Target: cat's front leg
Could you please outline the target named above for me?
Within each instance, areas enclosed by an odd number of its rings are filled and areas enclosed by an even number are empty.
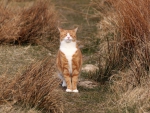
[[[66,68],[63,73],[65,80],[64,82],[66,82],[67,87],[66,92],[72,92],[71,77],[69,72]],[[66,83],[64,83],[64,84],[65,84]]]
[[[76,75],[72,77],[72,92],[79,92],[77,89],[78,77],[78,75]]]
[[[79,72],[77,69],[74,69],[72,75],[72,92],[78,92],[77,87],[78,80]]]

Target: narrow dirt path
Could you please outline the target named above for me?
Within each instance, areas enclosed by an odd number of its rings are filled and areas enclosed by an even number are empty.
[[[86,17],[90,15],[88,11],[89,11],[89,6],[90,0],[60,0],[52,0],[55,4],[60,17],[59,20],[60,20],[60,24],[59,26],[65,29],[71,29],[75,27],[77,27],[79,28],[77,33],[80,44],[82,44],[85,46],[86,46],[86,41],[90,40],[95,36],[96,32],[96,26],[95,24],[97,20],[93,20]],[[106,92],[107,94],[107,87],[103,86],[98,86],[93,88],[89,88],[81,86],[78,87],[78,88],[80,92],[78,93],[66,93],[64,90],[63,93],[65,102],[64,105],[64,109],[65,109],[64,113],[102,113],[104,112],[102,103],[107,99]],[[84,47],[80,49],[84,52]],[[85,57],[88,57],[87,54],[84,54]]]

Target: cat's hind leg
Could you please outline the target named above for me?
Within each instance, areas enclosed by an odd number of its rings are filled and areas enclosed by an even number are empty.
[[[66,82],[64,78],[62,85],[62,87],[66,87],[66,85],[67,87]]]
[[[62,87],[66,87],[66,85],[67,87],[66,82],[62,74],[60,73],[58,73],[58,77],[62,80]]]

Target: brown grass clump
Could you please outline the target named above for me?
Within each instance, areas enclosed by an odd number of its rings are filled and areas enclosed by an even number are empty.
[[[1,105],[0,108],[0,112],[3,113],[42,113],[42,111],[40,111],[34,108],[18,108],[18,106],[12,106],[8,103],[9,104]]]
[[[148,5],[150,1],[146,0],[147,1],[139,0],[138,2],[135,0],[130,0],[132,1],[126,0],[119,1],[115,0],[106,0],[102,2],[109,6],[107,12],[104,10],[106,13],[100,13],[102,12],[101,8],[97,8],[102,1],[96,0],[95,1],[95,5],[97,2],[97,5],[96,10],[98,15],[102,15],[104,17],[103,18],[98,25],[100,33],[99,33],[101,41],[100,48],[100,70],[102,70],[102,73],[99,78],[106,78],[104,77],[108,78],[102,80],[108,80],[108,79],[113,73],[118,71],[119,70],[123,70],[126,68],[131,67],[131,64],[137,65],[139,65],[134,62],[138,59],[139,64],[142,69],[141,71],[149,71],[149,63],[150,59],[149,54],[149,38],[150,30],[149,32],[150,26],[149,22],[150,12],[149,7]],[[144,75],[138,74],[139,75],[133,74],[136,76],[136,80],[140,83],[140,77]]]
[[[20,39],[19,37],[18,41],[28,43],[40,43],[40,42],[42,38],[45,39],[45,38],[48,39],[52,41],[54,37],[55,39],[57,35],[57,22],[56,13],[53,6],[48,2],[39,1],[32,6],[32,7],[22,10],[20,17],[20,26],[21,28],[19,33]]]
[[[0,21],[1,26],[0,29],[0,42],[3,43],[11,43],[15,44],[16,43],[21,44],[25,43],[36,44],[42,44],[44,45],[51,42],[51,46],[55,44],[54,43],[57,39],[58,34],[57,29],[57,15],[53,5],[50,1],[46,0],[43,1],[39,0],[35,2],[34,2],[32,6],[30,6],[23,8],[17,8],[11,7],[8,3],[9,7],[4,7],[2,4],[0,10],[0,15],[1,13],[2,17]]]
[[[0,43],[4,43],[5,41],[5,43],[14,42],[19,37],[18,34],[17,23],[18,25],[17,20],[18,22],[18,17],[17,15],[15,16],[12,10],[11,12],[11,9],[8,9],[2,5],[0,7],[0,16],[1,14],[0,22],[0,26],[1,24],[0,29]]]
[[[150,1],[148,0],[142,1],[144,0],[139,0],[138,2],[135,0],[112,1],[110,0],[110,1],[115,9],[116,15],[116,20],[117,18],[116,25],[116,30],[117,34],[115,38],[117,42],[117,45],[114,46],[119,49],[118,50],[116,53],[122,60],[123,58],[122,63],[126,62],[127,63],[128,63],[129,68],[127,68],[131,70],[130,76],[131,74],[132,78],[128,80],[132,80],[134,79],[136,81],[129,82],[133,84],[134,87],[140,84],[142,84],[141,82],[144,76],[144,78],[149,78],[150,55],[150,51],[149,46],[150,46],[149,39],[150,30],[149,32],[150,27],[149,20],[150,16],[150,12],[149,7]]]
[[[102,42],[100,46],[100,53],[101,57],[99,62],[100,66],[100,70],[99,81],[104,80],[105,74],[109,80],[111,89],[114,93],[111,96],[110,102],[108,102],[108,109],[113,113],[117,112],[121,113],[126,112],[138,113],[145,112],[149,112],[150,106],[149,102],[150,96],[149,90],[150,84],[150,36],[150,25],[149,21],[150,15],[150,8],[149,10],[150,1],[148,0],[110,0],[106,0],[110,7],[107,13],[98,25],[100,28],[100,33],[104,35],[100,37]],[[101,10],[96,10],[99,11]]]
[[[23,2],[32,1],[36,1],[34,0],[10,0],[12,1],[19,2]]]
[[[117,21],[116,25],[118,34],[117,39],[117,41],[119,41],[120,48],[123,52],[123,55],[127,57],[127,58],[131,57],[132,59],[132,56],[139,47],[141,48],[142,46],[146,44],[147,45],[148,40],[149,42],[149,36],[150,30],[149,32],[150,27],[149,22],[150,12],[149,7],[150,1],[148,0],[142,1],[144,0],[140,0],[137,2],[136,0],[128,1],[130,0],[116,1],[112,1],[110,0],[110,1],[113,5],[116,11]],[[142,48],[145,49],[147,48]],[[147,51],[146,49],[145,51]]]
[[[56,89],[58,86],[60,82],[58,79],[53,76],[53,75],[55,71],[54,64],[51,60],[47,58],[47,59],[38,62],[33,64],[26,70],[22,76],[18,76],[14,79],[9,80],[5,78],[1,78],[0,81],[1,81],[0,84],[1,89],[0,92],[0,102],[3,103],[7,103],[11,102],[11,103],[20,105],[20,104],[27,107],[30,106],[31,108],[34,107],[43,111],[45,111],[49,113],[58,113],[63,112],[63,109],[61,96],[57,90]]]
[[[118,48],[118,44],[116,38],[116,25],[115,27],[116,21],[116,15],[113,8],[111,3],[106,0],[94,0],[91,2],[91,6],[93,6],[95,12],[94,14],[100,18],[100,20],[98,24],[97,23],[98,35],[99,40],[100,38],[99,51],[97,55],[98,59],[97,62],[99,67],[99,71],[95,73],[95,76],[94,76],[97,80],[98,81],[102,83],[105,83],[105,81],[108,81],[109,77],[114,73],[124,67],[124,65],[121,60],[122,60],[119,55],[118,52],[120,48]]]
[[[137,84],[137,78],[135,77],[140,75],[136,72],[139,72],[134,70],[132,72],[130,69],[126,72],[119,72],[119,73],[112,76],[110,81],[114,84],[109,85],[111,86],[111,90],[114,92],[113,95],[110,96],[111,100],[111,101],[108,103],[112,105],[107,107],[109,108],[107,109],[111,109],[116,110],[121,113],[123,113],[125,111],[136,113],[139,113],[150,112],[150,106],[149,102],[150,98],[150,88],[149,90],[150,84],[150,78],[145,76],[144,74],[144,78],[142,73],[141,77],[142,76],[140,79],[140,84],[141,85]],[[144,73],[147,71],[140,71]],[[136,76],[134,74],[138,74]],[[140,70],[142,69],[141,67]],[[135,71],[136,73],[134,73]],[[148,76],[150,76],[149,74]]]

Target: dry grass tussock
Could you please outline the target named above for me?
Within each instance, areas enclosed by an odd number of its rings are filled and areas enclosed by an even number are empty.
[[[103,61],[101,66],[105,68],[108,71],[110,67],[110,71],[115,70],[121,70],[125,68],[131,64],[137,65],[137,64],[133,62],[138,60],[140,64],[143,68],[144,69],[148,71],[149,69],[149,40],[149,33],[150,35],[149,26],[149,20],[148,22],[150,11],[148,5],[150,1],[146,0],[145,2],[141,0],[137,2],[134,0],[130,1],[126,0],[120,1],[107,0],[107,1],[102,2],[109,5],[107,5],[108,10],[106,14],[102,14],[100,9],[96,8],[96,10],[98,14],[96,15],[103,15],[104,17],[97,26],[101,26],[100,27],[99,31],[104,33],[105,34],[100,37],[101,41],[100,48],[100,54],[104,60],[101,61]],[[98,0],[96,0],[95,4],[99,1],[100,4],[101,2]]]
[[[51,46],[55,44],[54,42],[56,42],[58,34],[57,29],[57,15],[53,5],[50,1],[46,0],[42,1],[41,0],[37,0],[37,1],[33,3],[33,5],[23,8],[19,7],[13,7],[8,3],[7,7],[6,7],[3,5],[0,6],[0,16],[1,14],[0,23],[1,27],[0,28],[0,42],[3,43],[13,43],[13,44],[17,43],[21,44],[23,43],[38,44],[42,44],[44,45],[51,42]]]
[[[20,105],[28,107],[33,108],[33,107],[42,111],[44,111],[48,113],[59,113],[63,112],[62,100],[62,96],[58,90],[56,89],[58,86],[60,82],[58,79],[53,76],[53,75],[55,72],[54,63],[48,58],[45,59],[45,60],[32,64],[23,74],[23,75],[15,77],[16,78],[10,79],[9,80],[5,77],[1,77],[0,80],[0,102],[1,104],[8,103],[6,104],[10,103],[10,105]]]
[[[121,60],[119,56],[118,51],[116,39],[116,25],[115,27],[116,21],[116,15],[111,3],[105,0],[95,0],[91,2],[91,6],[94,7],[95,15],[99,17],[100,19],[99,23],[97,24],[98,34],[98,38],[100,39],[99,50],[98,54],[97,55],[98,59],[97,62],[99,66],[99,71],[95,74],[98,81],[102,83],[108,80],[111,75],[116,71],[119,70],[120,67],[124,65],[119,61]]]
[[[105,76],[110,79],[111,87],[114,93],[110,102],[113,106],[108,109],[115,109],[119,112],[149,112],[150,107],[149,102],[150,97],[149,93],[150,81],[149,83],[150,77],[150,23],[149,25],[150,18],[150,11],[149,7],[150,1],[148,0],[111,0],[107,0],[103,2],[109,5],[106,15],[100,12],[103,12],[96,7],[97,15],[102,15],[104,16],[98,25],[100,33],[101,44],[100,45],[100,70],[99,81],[103,79]],[[95,3],[101,3],[101,0],[95,0]]]
[[[112,86],[111,84],[111,88],[114,93],[114,95],[109,96],[113,99],[108,103],[111,104],[111,108],[110,106],[107,108],[112,109],[112,108],[115,109],[121,113],[125,111],[136,113],[140,113],[149,112],[150,106],[149,99],[150,101],[150,88],[149,90],[150,84],[150,79],[148,78],[143,78],[142,77],[141,82],[142,80],[141,85],[139,85],[133,88],[133,85],[136,80],[135,80],[134,76],[132,76],[131,72],[125,73],[120,72],[119,74],[112,76],[115,78],[112,78],[113,84]]]
[[[42,113],[42,111],[40,111],[35,108],[18,108],[17,106],[13,106],[8,103],[9,104],[1,105],[0,108],[0,112],[3,113]]]
[[[117,22],[115,25],[116,27],[116,32],[117,32],[115,37],[116,45],[114,45],[117,51],[118,52],[114,52],[122,59],[122,64],[125,64],[130,67],[129,68],[127,67],[130,71],[129,75],[133,77],[127,80],[131,81],[127,83],[131,83],[135,88],[137,85],[141,85],[143,82],[142,83],[143,78],[149,79],[150,53],[150,44],[149,40],[150,30],[149,32],[150,27],[149,20],[150,16],[150,12],[149,7],[150,1],[148,0],[142,1],[144,0],[139,0],[138,2],[135,0],[112,1],[110,0],[110,1],[115,9]]]

